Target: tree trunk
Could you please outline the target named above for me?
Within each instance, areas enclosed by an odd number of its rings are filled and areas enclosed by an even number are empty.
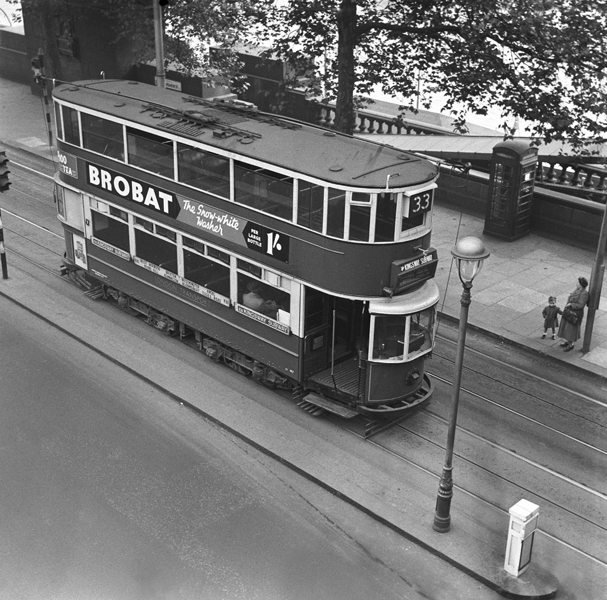
[[[337,14],[338,36],[338,51],[337,55],[338,69],[338,82],[335,123],[335,128],[342,133],[353,134],[355,121],[354,114],[355,57],[354,52],[356,44],[356,27],[357,23],[356,0],[342,0]]]

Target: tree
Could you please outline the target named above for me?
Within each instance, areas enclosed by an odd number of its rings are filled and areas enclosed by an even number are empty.
[[[539,141],[564,140],[580,145],[587,141],[602,142],[607,138],[606,93],[607,57],[604,33],[607,25],[607,13],[605,0],[376,0],[290,0],[275,5],[264,23],[264,42],[270,44],[272,54],[297,66],[313,64],[312,72],[308,71],[310,94],[319,99],[336,101],[336,128],[347,133],[353,132],[355,103],[378,87],[388,95],[408,97],[407,109],[416,110],[419,77],[425,81],[420,104],[429,107],[429,95],[440,93],[446,98],[444,109],[454,114],[457,130],[464,131],[466,113],[486,114],[490,107],[500,107],[505,124],[517,117],[533,124],[528,132]]]
[[[235,78],[238,65],[235,55],[231,50],[240,39],[243,30],[252,27],[253,21],[263,24],[266,5],[272,4],[271,0],[170,0],[162,2],[165,25],[165,62],[186,73],[202,73],[206,77],[218,76],[222,79]],[[55,73],[60,61],[54,43],[48,43],[57,37],[57,21],[69,16],[74,21],[81,19],[94,23],[101,15],[106,23],[110,23],[115,44],[128,40],[133,64],[153,59],[155,43],[153,13],[153,3],[160,0],[49,0],[7,0],[13,4],[21,3],[22,12],[38,24],[46,41],[47,73]],[[211,46],[220,51],[209,52]]]

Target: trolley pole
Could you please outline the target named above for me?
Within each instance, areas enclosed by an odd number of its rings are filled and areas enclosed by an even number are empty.
[[[2,271],[2,277],[4,280],[8,279],[7,263],[4,242],[4,234],[1,214],[0,210],[0,259]]]

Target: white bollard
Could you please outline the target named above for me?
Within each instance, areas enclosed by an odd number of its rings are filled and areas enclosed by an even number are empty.
[[[539,515],[539,506],[526,500],[522,499],[509,509],[510,519],[506,552],[504,568],[507,573],[516,577],[520,576],[530,566],[534,535],[536,528]]]

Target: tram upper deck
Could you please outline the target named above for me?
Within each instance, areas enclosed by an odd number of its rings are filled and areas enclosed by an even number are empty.
[[[233,156],[260,160],[270,165],[338,186],[374,191],[385,188],[388,174],[390,190],[397,191],[415,186],[420,187],[436,178],[437,170],[432,163],[408,153],[315,126],[260,112],[244,103],[216,102],[185,95],[137,82],[120,80],[101,80],[59,85],[53,92],[54,99],[75,107],[82,107],[118,122],[122,120],[197,141]]]
[[[60,164],[60,180],[76,189],[114,203],[230,249],[261,258],[267,264],[330,291],[357,296],[378,296],[386,286],[399,294],[398,277],[419,258],[425,261],[430,242],[432,195],[438,173],[434,163],[392,148],[262,112],[244,104],[204,100],[140,83],[120,80],[102,80],[61,84],[54,91],[59,150],[65,163]],[[217,221],[238,226],[247,241],[218,232]],[[165,201],[139,201],[134,189],[152,189]],[[232,235],[232,226],[223,227]]]

